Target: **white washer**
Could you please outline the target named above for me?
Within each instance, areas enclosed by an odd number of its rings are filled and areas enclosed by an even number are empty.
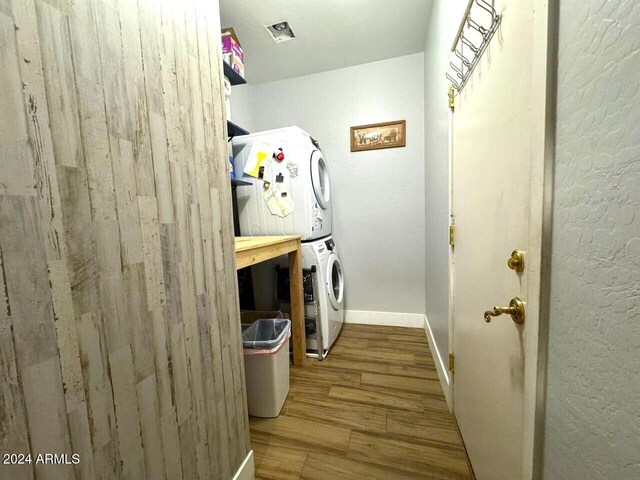
[[[333,238],[330,236],[319,240],[302,244],[303,268],[312,269],[315,265],[317,279],[315,291],[317,295],[317,311],[320,321],[323,350],[327,352],[336,339],[344,321],[344,277],[342,267]],[[317,338],[309,337],[307,343],[307,350],[318,350]],[[312,316],[315,312],[307,306],[305,313]]]
[[[316,141],[303,130],[297,127],[288,127],[236,137],[232,141],[235,174],[237,179],[247,181],[252,184],[236,188],[240,231],[242,236],[281,235],[300,235],[303,242],[327,236],[331,233],[331,190],[327,165]],[[266,151],[284,154],[284,159],[280,161],[273,155],[263,161],[263,178],[255,178],[243,172],[249,159],[254,145]],[[273,213],[265,197],[269,191],[268,186],[279,188],[277,194],[278,200],[283,192],[288,201],[293,202],[293,210],[282,217]]]

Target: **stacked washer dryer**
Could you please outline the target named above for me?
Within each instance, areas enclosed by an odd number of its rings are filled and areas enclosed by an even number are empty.
[[[327,165],[317,142],[303,130],[297,127],[288,127],[236,137],[232,141],[235,176],[252,184],[236,190],[237,197],[240,233],[244,236],[281,235],[300,235],[302,242],[303,268],[305,279],[305,324],[312,320],[315,332],[307,336],[307,352],[316,352],[321,359],[327,353],[340,331],[344,317],[344,281],[342,269],[335,242],[331,234],[331,191]]]

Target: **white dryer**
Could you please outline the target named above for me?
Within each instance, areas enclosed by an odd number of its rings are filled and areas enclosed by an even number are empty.
[[[331,234],[331,190],[327,165],[318,144],[308,133],[297,127],[289,127],[232,138],[235,178],[251,183],[236,189],[240,232],[244,236],[279,235],[300,235],[303,242],[323,237]],[[254,168],[258,151],[262,155],[259,166]]]

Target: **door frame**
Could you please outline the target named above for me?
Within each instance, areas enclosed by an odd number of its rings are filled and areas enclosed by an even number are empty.
[[[455,271],[455,265],[454,246],[449,243],[448,252],[449,265],[448,300],[448,327],[449,331],[448,342],[448,353],[454,354],[454,293]],[[455,219],[453,211],[453,120],[454,110],[450,108],[448,112],[448,116],[447,120],[448,124],[448,208],[449,226],[455,226]],[[448,390],[445,394],[450,411],[455,415],[454,406],[454,371],[448,370],[449,377]]]
[[[543,463],[549,309],[551,266],[553,181],[555,150],[558,32],[559,0],[532,0],[533,12],[533,47],[532,62],[534,66],[531,88],[532,93],[531,166],[528,266],[529,272],[539,272],[539,276],[529,273],[526,298],[538,298],[538,303],[530,302],[527,306],[527,324],[525,348],[524,413],[522,452],[523,456],[522,479],[541,479]],[[455,353],[454,309],[455,247],[449,246],[449,351]],[[453,117],[456,113],[449,111],[449,212],[451,223],[456,222],[453,207]],[[450,372],[449,389],[450,407],[455,416],[455,403],[454,372]]]
[[[537,344],[534,357],[535,365],[531,364],[528,373],[525,366],[525,432],[523,446],[523,474],[525,478],[541,479],[543,467],[548,341],[549,312],[551,289],[551,265],[553,214],[553,193],[556,135],[556,116],[558,69],[559,0],[534,0],[535,10],[541,14],[534,17],[534,42],[533,59],[534,65],[540,65],[541,74],[536,77],[538,81],[533,83],[534,98],[539,100],[533,104],[534,118],[540,118],[541,122],[533,125],[532,144],[532,152],[540,159],[535,174],[541,178],[539,184],[536,219],[540,228],[541,236],[538,241],[540,274],[538,280]]]

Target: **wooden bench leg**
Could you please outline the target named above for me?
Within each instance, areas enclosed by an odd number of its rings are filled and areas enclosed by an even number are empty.
[[[290,296],[293,349],[293,364],[296,366],[304,366],[306,358],[306,342],[304,320],[303,276],[302,275],[302,262],[301,241],[297,240],[297,250],[289,252]]]

